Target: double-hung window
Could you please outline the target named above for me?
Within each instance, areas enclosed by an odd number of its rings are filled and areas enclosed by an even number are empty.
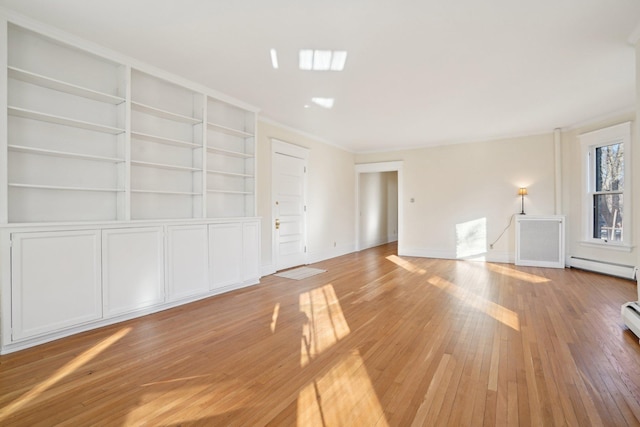
[[[630,190],[629,170],[631,123],[627,122],[621,124],[580,135],[584,163],[583,186],[583,223],[584,241],[593,243],[616,246],[630,246],[630,239],[631,207],[629,198]]]

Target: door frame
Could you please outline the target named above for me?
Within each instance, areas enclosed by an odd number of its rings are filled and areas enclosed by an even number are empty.
[[[270,224],[272,240],[272,259],[274,271],[278,271],[278,262],[277,237],[275,227],[276,213],[275,202],[276,198],[275,183],[274,156],[278,154],[289,156],[304,160],[305,173],[303,177],[303,204],[307,207],[308,171],[308,161],[310,154],[310,149],[274,138],[270,138],[271,142],[271,219]],[[302,229],[305,248],[307,248],[307,239],[308,235],[307,228],[307,210],[305,209],[303,213],[303,225]],[[304,265],[308,264],[308,249],[304,254]]]
[[[355,166],[355,245],[356,251],[361,251],[360,242],[360,175],[364,173],[387,172],[397,172],[398,216],[398,254],[404,253],[402,243],[404,237],[403,233],[404,223],[403,169],[403,161],[391,161],[384,162],[357,164]]]

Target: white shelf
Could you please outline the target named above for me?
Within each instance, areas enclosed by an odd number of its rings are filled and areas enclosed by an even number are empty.
[[[117,105],[125,101],[124,98],[100,92],[69,83],[58,80],[28,71],[19,68],[8,66],[8,77],[47,88],[66,93],[106,103]]]
[[[201,147],[201,145],[191,142],[168,138],[149,134],[138,132],[132,131],[131,134],[132,137],[146,140],[162,144],[169,145],[184,147],[195,148]]]
[[[254,134],[220,125],[209,122],[208,121],[207,125],[210,130],[216,131],[243,138],[249,138],[254,136]]]
[[[110,188],[103,188],[81,187],[73,187],[61,186],[45,185],[27,184],[13,183],[9,183],[9,187],[20,188],[35,189],[54,190],[77,191],[103,192],[124,192],[124,189]]]
[[[207,151],[228,156],[237,157],[248,159],[254,157],[253,154],[249,154],[235,151],[227,150],[214,147],[207,147]]]
[[[198,172],[203,170],[201,169],[190,167],[175,165],[155,163],[151,162],[141,161],[136,161],[132,160],[130,165],[137,166],[165,169],[172,170],[184,171],[193,172]]]
[[[198,124],[202,123],[202,120],[188,116],[186,116],[168,111],[157,108],[144,104],[137,102],[132,101],[131,103],[132,109],[144,113],[156,116],[161,118],[168,119],[174,121],[181,122],[189,124]]]
[[[255,194],[252,192],[238,191],[226,190],[222,190],[210,189],[206,191],[209,193],[227,194],[242,195],[251,195]]]
[[[17,145],[7,145],[10,151],[51,156],[66,158],[80,159],[112,163],[122,163],[126,159],[110,157],[90,155],[70,152],[65,152],[61,151],[37,148]]]
[[[78,120],[25,109],[11,106],[7,108],[9,114],[14,116],[46,122],[93,131],[116,135],[126,132],[124,129]]]
[[[154,194],[165,195],[175,195],[194,196],[198,196],[202,194],[200,193],[191,192],[169,191],[152,190],[136,189],[132,189],[131,192],[134,193]]]
[[[215,174],[229,176],[235,177],[250,178],[254,178],[254,175],[250,174],[238,173],[229,172],[214,170],[207,170],[207,173],[211,174]]]
[[[12,175],[5,176],[5,222],[75,220],[109,218],[118,221],[145,218],[220,218],[255,215],[257,179],[256,168],[257,110],[231,100],[219,99],[209,91],[142,69],[116,58],[108,58],[89,49],[84,50],[10,23],[6,43],[9,62],[5,59],[5,89],[12,91],[4,112],[9,116],[5,152],[12,162]],[[116,187],[123,188],[94,188],[81,186]]]

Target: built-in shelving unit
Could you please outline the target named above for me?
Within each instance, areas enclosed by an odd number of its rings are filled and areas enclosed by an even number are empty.
[[[9,167],[6,179],[7,210],[4,214],[7,223],[75,221],[222,218],[239,218],[255,216],[255,175],[256,111],[163,76],[101,56],[12,23],[8,23],[7,104],[8,139],[6,147]]]
[[[131,219],[178,218],[200,218],[204,216],[203,207],[204,194],[203,169],[203,156],[204,150],[203,121],[204,95],[140,71],[133,69],[131,79],[131,128]]]
[[[117,105],[125,101],[123,97],[100,92],[73,84],[62,81],[14,67],[8,65],[8,77],[43,87],[95,100],[101,102]]]
[[[226,217],[247,216],[255,210],[255,170],[256,166],[255,151],[255,130],[256,126],[255,115],[228,103],[208,97],[207,104],[207,198],[207,215],[211,217]]]
[[[114,163],[120,163],[125,162],[125,158],[119,158],[102,156],[90,155],[78,153],[44,149],[17,145],[8,145],[9,151],[45,155],[66,158],[72,158]]]
[[[0,66],[6,68],[0,79],[5,94],[0,98],[0,127],[7,131],[0,134],[0,354],[257,283],[260,276],[260,220],[255,217],[256,109],[196,84],[5,11],[0,11],[0,44],[5,44]]]
[[[126,137],[124,67],[117,63],[12,24],[8,24],[7,75],[7,124],[8,130],[7,157],[8,163],[7,180],[8,194],[6,218],[10,223],[89,220],[126,220],[124,169],[125,170],[125,141]]]

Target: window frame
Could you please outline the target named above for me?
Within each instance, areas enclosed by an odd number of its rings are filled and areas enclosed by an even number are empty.
[[[600,247],[622,250],[630,250],[632,242],[632,218],[631,187],[632,183],[630,166],[631,158],[631,122],[626,122],[579,135],[582,154],[583,173],[582,192],[582,232],[583,243]],[[603,193],[596,190],[596,148],[622,143],[623,149],[623,165],[624,183],[622,191],[623,208],[621,241],[613,241],[594,238],[594,196]],[[611,193],[620,193],[620,190]]]

